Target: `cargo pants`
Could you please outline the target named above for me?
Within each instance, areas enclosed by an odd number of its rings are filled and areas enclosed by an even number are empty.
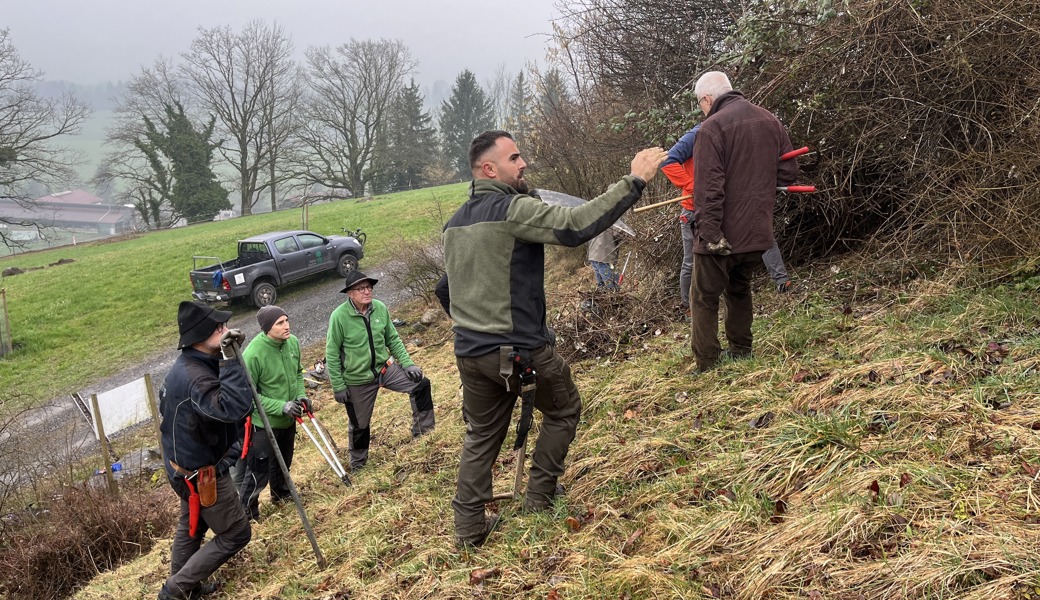
[[[460,462],[456,494],[452,502],[456,537],[458,542],[479,544],[485,536],[485,505],[493,498],[492,469],[513,422],[513,409],[519,396],[519,385],[515,374],[509,378],[509,389],[500,373],[500,354],[496,351],[479,357],[456,357],[463,388],[463,410],[467,425]],[[557,480],[564,471],[565,458],[575,435],[581,411],[581,399],[566,362],[550,345],[529,352],[538,379],[534,407],[542,413],[542,421],[534,447],[526,494],[525,508],[532,511],[547,508],[555,495]]]

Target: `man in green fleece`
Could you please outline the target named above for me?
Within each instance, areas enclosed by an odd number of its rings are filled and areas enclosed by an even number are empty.
[[[544,281],[545,244],[575,247],[591,240],[614,224],[640,198],[644,188],[667,156],[663,148],[649,148],[637,153],[631,163],[631,172],[598,197],[578,207],[551,206],[530,194],[524,175],[526,165],[510,133],[497,130],[482,133],[471,141],[469,156],[473,177],[469,198],[450,219],[442,232],[447,276],[438,284],[437,297],[450,300],[447,307],[454,322],[456,359],[463,388],[463,410],[467,423],[453,505],[456,541],[460,547],[482,545],[496,520],[485,515],[485,506],[492,498],[492,469],[509,428],[511,414],[520,391],[516,372],[503,379],[502,357],[516,352],[530,361],[538,376],[534,406],[544,415],[533,454],[524,508],[531,511],[546,510],[553,500],[569,446],[575,435],[581,411],[581,399],[566,362],[553,348],[547,326]]]
[[[257,319],[262,331],[254,337],[243,352],[243,359],[254,382],[261,405],[268,418],[278,447],[272,448],[268,435],[263,426],[264,422],[256,408],[252,414],[251,446],[246,457],[246,469],[239,492],[247,514],[256,521],[259,517],[258,496],[270,482],[271,501],[275,504],[292,499],[291,492],[274,454],[279,450],[288,469],[292,464],[296,430],[296,418],[302,416],[307,400],[302,372],[300,346],[297,337],[291,334],[288,316],[279,306],[270,305],[259,309]]]
[[[347,294],[347,299],[331,313],[328,327],[326,350],[327,370],[336,401],[345,405],[348,416],[349,445],[352,471],[358,470],[367,463],[370,443],[370,422],[377,394],[381,386],[393,391],[409,394],[412,413],[411,432],[413,439],[434,429],[435,422],[431,383],[411,359],[393,324],[386,305],[373,297],[373,286],[379,281],[355,269],[347,275],[342,293]]]

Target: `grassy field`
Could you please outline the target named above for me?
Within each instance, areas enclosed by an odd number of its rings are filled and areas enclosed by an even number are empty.
[[[405,339],[423,339],[412,355],[433,380],[438,428],[417,442],[410,441],[408,403],[402,394],[381,395],[373,420],[371,461],[344,489],[304,437],[298,438],[293,473],[329,567],[318,569],[293,507],[271,508],[265,494],[251,544],[217,576],[228,581],[218,599],[548,598],[657,599],[1034,599],[1040,596],[1040,474],[1040,308],[1034,291],[976,283],[971,269],[947,268],[931,278],[891,283],[878,262],[817,264],[798,271],[806,292],[781,297],[767,291],[757,296],[755,355],[692,379],[687,324],[656,313],[646,285],[620,293],[600,317],[580,316],[592,277],[579,261],[552,255],[550,318],[562,333],[561,347],[570,349],[590,335],[626,320],[650,324],[606,354],[572,364],[585,407],[562,481],[568,492],[549,513],[524,514],[512,500],[492,505],[504,518],[481,550],[462,554],[453,547],[451,501],[463,431],[458,383],[447,320],[422,332],[403,330]],[[153,550],[129,565],[98,576],[76,599],[152,598],[168,572],[169,532]],[[320,416],[342,444],[347,418],[323,388],[314,395],[327,404]],[[511,485],[513,465],[504,451],[495,471],[499,493]],[[588,323],[568,332],[565,323]]]
[[[0,381],[10,407],[65,395],[170,346],[177,334],[174,316],[177,303],[190,297],[191,289],[188,277],[193,255],[234,257],[237,239],[268,231],[301,228],[301,210],[290,210],[145,234],[139,236],[16,255],[0,259],[0,270],[15,266],[26,272],[0,280],[0,287],[5,288],[16,351],[0,359]],[[364,264],[372,265],[386,259],[395,242],[435,234],[443,217],[438,211],[452,211],[465,197],[464,185],[460,184],[384,196],[369,202],[343,201],[311,207],[309,229],[324,234],[340,234],[343,227],[360,227],[369,234]],[[74,262],[56,265],[62,259]]]

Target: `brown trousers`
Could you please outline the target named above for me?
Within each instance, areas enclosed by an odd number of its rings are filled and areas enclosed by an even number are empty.
[[[752,350],[752,333],[753,311],[751,280],[755,270],[761,264],[763,252],[749,252],[724,256],[709,254],[695,254],[691,299],[692,350],[699,370],[706,370],[715,366],[721,354],[721,347],[718,337],[718,313],[720,296],[724,299],[726,310],[724,321],[725,331],[731,355],[738,357],[750,355]]]

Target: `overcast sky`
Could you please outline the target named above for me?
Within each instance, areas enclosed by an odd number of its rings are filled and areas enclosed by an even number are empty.
[[[338,45],[352,39],[401,39],[419,62],[417,80],[428,86],[437,80],[452,82],[461,69],[470,68],[482,83],[491,79],[500,64],[513,74],[533,60],[543,65],[552,19],[558,15],[553,0],[498,1],[448,0],[177,0],[166,2],[149,0],[0,0],[0,28],[6,28],[21,57],[45,73],[46,80],[65,80],[80,84],[125,81],[161,55],[174,58],[187,51],[199,27],[229,26],[237,32],[252,19],[278,24],[291,36],[300,59],[304,49],[311,46]]]

